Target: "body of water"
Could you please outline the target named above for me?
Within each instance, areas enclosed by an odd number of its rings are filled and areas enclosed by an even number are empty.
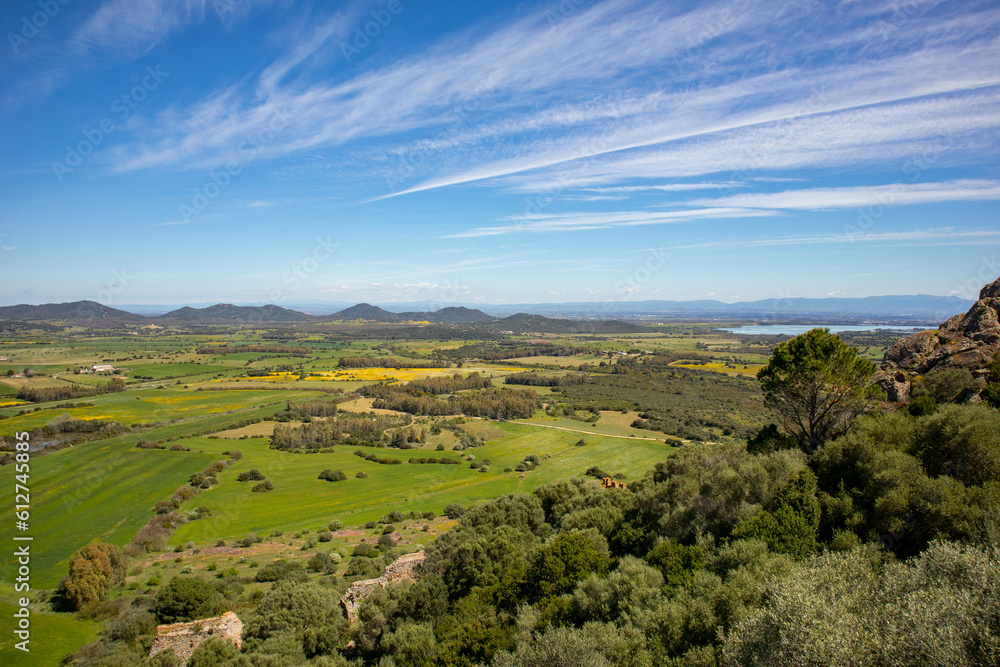
[[[734,327],[719,327],[719,330],[734,333],[752,335],[766,335],[770,336],[781,335],[796,336],[815,328],[828,328],[831,333],[883,330],[914,333],[934,327],[895,326],[885,325],[853,325],[831,324],[789,325],[777,325],[757,325]]]

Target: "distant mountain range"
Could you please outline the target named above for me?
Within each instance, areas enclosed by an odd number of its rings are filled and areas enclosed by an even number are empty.
[[[432,312],[412,312],[394,313],[366,303],[359,304],[327,316],[312,315],[274,305],[254,306],[242,306],[231,304],[218,304],[202,308],[182,307],[156,316],[145,316],[107,306],[91,301],[79,301],[70,303],[35,305],[21,305],[0,307],[0,320],[90,322],[96,321],[145,324],[218,324],[287,323],[361,320],[377,322],[428,322],[444,324],[467,324],[493,321],[497,319],[481,311],[462,307],[448,307]]]
[[[733,316],[778,319],[786,317],[831,316],[865,318],[920,318],[936,322],[968,309],[974,301],[959,298],[927,295],[901,295],[855,298],[782,298],[733,303],[727,303],[715,300],[675,301],[655,300],[596,303],[587,302],[520,304],[481,307],[494,314],[501,315],[519,312],[580,317],[641,317],[699,315],[721,317]]]
[[[0,306],[0,320],[135,324],[210,324],[307,323],[360,320],[383,323],[422,322],[458,325],[480,325],[499,330],[566,330],[566,319],[598,321],[694,317],[702,318],[777,321],[801,318],[830,318],[885,321],[940,322],[957,313],[965,312],[974,302],[954,297],[914,295],[855,298],[788,298],[728,304],[713,300],[681,301],[649,300],[645,301],[594,303],[588,302],[469,306],[451,306],[433,310],[404,310],[396,312],[372,304],[362,303],[323,313],[320,304],[341,305],[335,302],[310,302],[312,314],[272,304],[260,305],[217,304],[199,308],[184,306],[156,314],[147,310],[153,306],[125,306],[121,310],[90,301],[36,305]],[[396,308],[434,307],[433,301],[413,304],[396,304]],[[570,326],[575,331],[584,331],[579,322]],[[553,315],[563,319],[551,320],[544,315]],[[143,308],[144,315],[132,311]],[[608,330],[603,327],[591,327],[596,330]]]
[[[380,322],[432,322],[444,324],[470,324],[480,322],[489,322],[497,319],[479,310],[462,307],[447,307],[433,312],[423,311],[410,311],[394,313],[366,303],[361,303],[333,314],[326,318],[316,318],[326,320],[364,320]]]

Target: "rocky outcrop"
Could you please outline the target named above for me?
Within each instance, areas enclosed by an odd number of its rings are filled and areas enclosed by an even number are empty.
[[[890,401],[905,402],[909,400],[911,383],[914,377],[933,371],[954,368],[966,368],[976,377],[981,387],[985,387],[987,372],[986,367],[1000,351],[1000,278],[981,289],[978,300],[966,314],[953,316],[936,330],[922,332],[897,342],[886,353],[875,382],[885,390]]]
[[[155,640],[149,654],[149,658],[168,648],[173,648],[176,655],[186,663],[199,645],[210,637],[219,637],[233,643],[237,648],[241,647],[243,624],[234,612],[227,612],[221,616],[184,623],[178,623],[158,626]]]
[[[392,583],[408,579],[415,580],[419,577],[418,567],[425,561],[425,551],[404,555],[386,567],[385,571],[380,578],[357,581],[352,584],[340,601],[349,623],[356,623],[358,616],[358,609],[362,600],[373,592]]]

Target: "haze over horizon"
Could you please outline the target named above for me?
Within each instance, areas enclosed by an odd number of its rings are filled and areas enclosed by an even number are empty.
[[[720,301],[925,294],[971,299],[1000,273],[1000,134],[1000,8],[994,2],[840,3],[780,6],[757,0],[667,3],[632,0],[525,2],[497,7],[476,3],[357,0],[337,8],[277,0],[131,0],[43,5],[34,0],[0,6],[0,104],[6,121],[0,127],[0,305],[93,300],[115,308],[127,304],[343,302],[473,304],[715,299]]]

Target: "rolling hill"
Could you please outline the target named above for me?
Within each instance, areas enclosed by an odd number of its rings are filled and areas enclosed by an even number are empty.
[[[398,314],[399,319],[413,321],[425,321],[446,324],[468,324],[493,321],[497,319],[477,309],[472,309],[464,307],[447,307],[434,311],[402,312]]]
[[[126,311],[120,310],[89,300],[55,304],[30,305],[24,304],[0,307],[0,320],[11,320],[34,321],[40,320],[59,321],[91,321],[95,320],[114,321],[125,323],[146,321],[144,317]]]
[[[167,320],[192,324],[198,323],[215,324],[231,324],[265,322],[302,322],[315,321],[316,317],[274,305],[268,305],[256,307],[248,306],[238,306],[231,304],[217,304],[209,307],[199,309],[188,307],[183,307],[152,319],[153,320]]]
[[[361,303],[333,314],[327,319],[338,320],[361,320],[381,322],[398,322],[403,320],[400,315],[385,310],[367,303]]]

